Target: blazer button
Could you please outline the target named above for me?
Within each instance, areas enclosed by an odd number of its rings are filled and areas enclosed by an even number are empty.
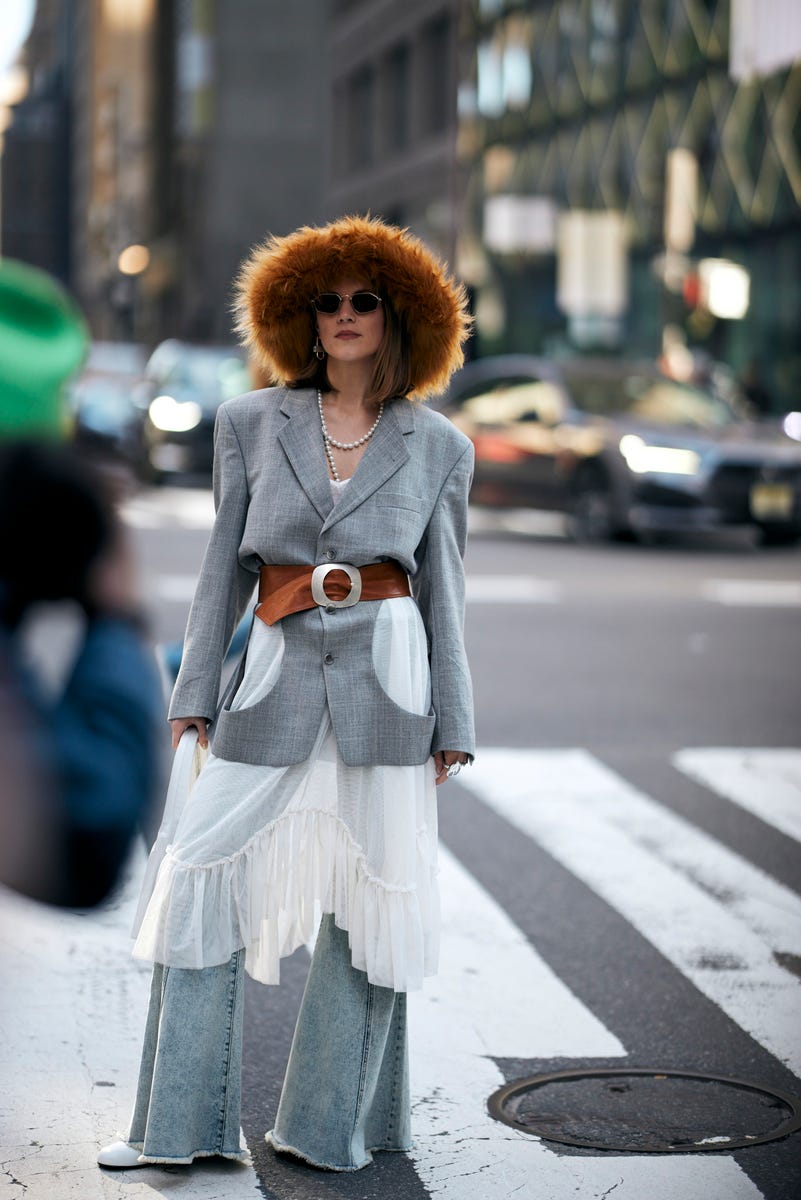
[[[329,665],[334,662],[334,656],[330,653],[326,653],[323,660],[325,664]]]
[[[336,553],[335,549],[329,548],[326,552],[326,557],[329,561],[333,561],[336,557]]]
[[[327,605],[325,609],[326,613],[328,614],[332,614],[336,612],[336,611],[335,607],[331,605]]]

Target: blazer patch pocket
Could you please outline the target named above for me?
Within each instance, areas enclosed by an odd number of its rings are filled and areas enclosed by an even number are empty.
[[[386,492],[382,491],[376,497],[377,506],[382,508],[403,509],[410,510],[418,513],[422,511],[423,507],[423,502],[422,498],[406,493]]]
[[[234,712],[249,708],[261,702],[273,690],[279,679],[285,650],[284,636],[279,624],[268,626],[262,621],[255,619],[246,651],[244,675],[224,707],[228,711]]]

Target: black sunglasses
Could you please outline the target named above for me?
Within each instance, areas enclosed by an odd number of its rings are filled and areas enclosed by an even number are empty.
[[[317,312],[328,315],[332,315],[338,312],[344,300],[350,300],[353,309],[357,314],[362,315],[374,312],[382,302],[382,298],[368,291],[359,291],[351,295],[340,295],[335,292],[324,292],[313,299],[312,303]]]

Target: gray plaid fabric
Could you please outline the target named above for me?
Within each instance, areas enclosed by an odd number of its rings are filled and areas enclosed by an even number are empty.
[[[402,399],[389,404],[349,486],[333,507],[314,391],[277,388],[252,392],[222,405],[217,418],[214,489],[217,513],[189,617],[184,657],[171,703],[170,716],[213,716],[212,749],[220,758],[278,767],[304,761],[309,756],[327,702],[342,759],[349,765],[417,765],[438,749],[474,751],[471,681],[463,647],[464,583],[462,560],[466,537],[467,501],[473,466],[473,445],[440,414]],[[285,651],[279,680],[263,701],[233,712],[229,707],[244,665],[218,708],[222,661],[237,624],[249,605],[261,563],[309,565],[337,561],[360,565],[393,558],[409,573],[428,636],[432,685],[432,712],[425,716],[403,710],[384,692],[373,668],[372,641],[378,602],[366,602],[330,612],[317,608],[282,619]]]

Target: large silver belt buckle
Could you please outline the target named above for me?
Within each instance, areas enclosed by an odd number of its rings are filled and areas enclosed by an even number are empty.
[[[311,595],[316,604],[321,607],[346,608],[356,605],[361,597],[362,587],[361,571],[351,564],[334,562],[316,566],[311,577]],[[326,593],[324,587],[325,580],[330,572],[338,570],[346,573],[350,581],[351,589],[347,596],[340,600],[331,599]]]

